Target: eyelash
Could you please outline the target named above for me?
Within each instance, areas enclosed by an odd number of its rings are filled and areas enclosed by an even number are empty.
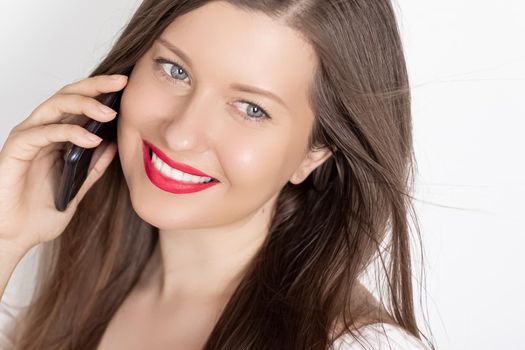
[[[176,79],[175,79],[166,73],[166,72],[162,67],[163,64],[170,64],[182,68],[186,73],[188,72],[184,65],[172,60],[169,60],[161,57],[154,59],[157,65],[157,69],[159,69],[162,75],[163,79],[166,79],[169,83],[176,84],[172,81],[181,81]],[[264,115],[256,118],[248,116],[243,112],[243,118],[251,122],[257,123],[261,123],[267,119],[271,119],[271,116],[266,112],[265,108],[261,107],[260,103],[247,100],[242,100],[238,102],[246,103],[260,110]]]

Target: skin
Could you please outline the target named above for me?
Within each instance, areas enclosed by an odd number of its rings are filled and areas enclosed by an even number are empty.
[[[143,348],[138,336],[129,338],[135,328],[139,334],[150,334],[146,345],[161,348],[175,342],[185,349],[199,349],[242,275],[242,270],[260,247],[268,232],[272,209],[279,192],[287,182],[298,184],[331,155],[329,150],[323,149],[312,152],[307,149],[307,142],[315,117],[308,101],[307,91],[317,64],[315,52],[294,30],[261,14],[244,12],[225,2],[213,2],[176,19],[160,36],[185,52],[190,59],[190,63],[157,42],[136,64],[122,96],[118,133],[119,156],[130,193],[133,207],[141,218],[159,228],[160,238],[159,243],[138,284],[117,312],[99,349],[125,345],[128,349]],[[143,164],[142,139],[148,140],[177,162],[188,164],[219,180],[219,184],[203,191],[187,194],[173,194],[156,187],[147,177]],[[285,105],[262,95],[229,89],[231,83],[247,84],[271,91],[282,99]],[[264,109],[271,118],[256,122],[244,118],[258,119],[265,113],[255,110],[246,100]],[[157,63],[153,60],[160,57],[180,63],[183,67]]]

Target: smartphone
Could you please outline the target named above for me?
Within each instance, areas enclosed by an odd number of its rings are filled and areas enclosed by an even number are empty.
[[[66,210],[71,200],[75,197],[86,178],[88,169],[94,152],[97,147],[91,148],[84,148],[69,142],[63,155],[64,167],[57,188],[55,198],[55,206],[57,210],[62,211]],[[117,134],[117,119],[119,115],[120,103],[123,88],[122,90],[103,94],[96,97],[97,100],[115,110],[117,114],[115,118],[108,122],[101,122],[90,119],[82,126],[87,130],[97,135],[106,141],[111,141],[116,142]]]

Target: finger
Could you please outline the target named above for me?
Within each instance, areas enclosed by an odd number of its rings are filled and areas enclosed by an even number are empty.
[[[126,75],[118,74],[112,75],[100,75],[86,78],[66,85],[56,92],[59,94],[76,94],[94,97],[100,94],[119,90],[123,88],[127,82],[128,78]]]
[[[55,94],[48,99],[34,110],[28,118],[27,118],[14,129],[19,130],[25,130],[40,125],[59,123],[66,118],[71,119],[72,115],[82,116],[83,115],[95,120],[103,122],[109,121],[115,117],[117,112],[100,102],[94,98],[86,96],[69,94]],[[83,118],[77,118],[77,120]]]
[[[71,143],[69,142],[63,142],[61,143],[53,143],[49,145],[42,148],[37,155],[34,160],[37,161],[41,158],[45,158],[49,157],[50,154],[54,153],[60,157],[62,159],[64,155],[67,150],[71,145]]]
[[[0,163],[2,166],[0,173],[9,172],[10,176],[7,178],[12,179],[13,183],[8,185],[15,185],[21,179],[26,177],[26,174],[32,162],[37,156],[41,149],[54,143],[65,142],[70,142],[84,148],[91,148],[96,146],[102,141],[94,141],[90,140],[91,136],[96,136],[85,129],[81,126],[66,124],[52,124],[35,127],[24,131],[11,132],[8,136],[0,153]]]
[[[59,123],[66,124],[72,124],[81,125],[85,125],[89,118],[84,115],[70,115],[60,120]]]
[[[114,142],[109,142],[101,146],[96,149],[94,153],[88,169],[88,173],[84,182],[81,186],[76,196],[72,200],[72,205],[68,206],[71,207],[76,208],[85,195],[94,184],[103,174],[113,159],[117,151],[117,144]]]

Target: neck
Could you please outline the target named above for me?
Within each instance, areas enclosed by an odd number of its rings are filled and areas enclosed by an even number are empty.
[[[244,270],[261,247],[267,235],[271,216],[272,200],[243,221],[226,227],[184,230],[165,230],[159,229],[159,241],[142,275],[140,284],[156,294],[156,300],[161,302],[165,301],[192,298],[229,298],[234,291],[244,274]]]

